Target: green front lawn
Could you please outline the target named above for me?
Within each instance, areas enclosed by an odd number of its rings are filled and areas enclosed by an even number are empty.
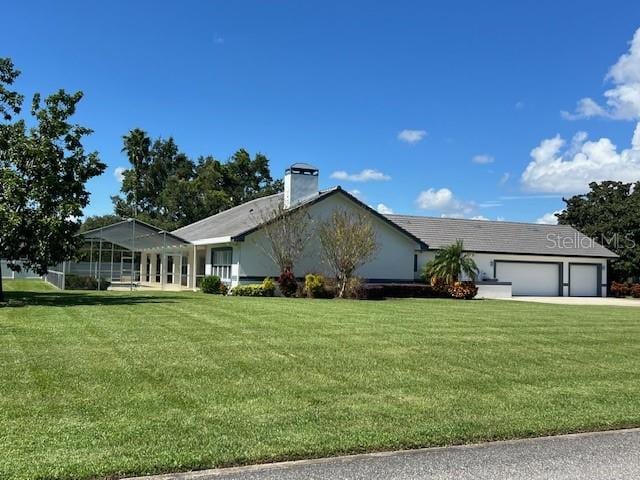
[[[549,305],[507,301],[392,300],[377,302],[205,296],[191,293],[57,292],[36,281],[4,282],[15,307],[0,307],[0,478],[83,478],[152,473],[277,460],[613,428],[640,426],[640,309]]]

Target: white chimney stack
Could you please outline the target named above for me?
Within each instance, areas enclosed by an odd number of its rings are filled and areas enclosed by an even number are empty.
[[[319,171],[315,166],[303,163],[295,163],[285,170],[284,185],[284,208],[288,209],[293,206],[316,195],[319,190],[319,183],[318,179]]]

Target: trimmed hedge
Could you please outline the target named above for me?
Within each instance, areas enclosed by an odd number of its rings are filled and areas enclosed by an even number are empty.
[[[445,289],[438,285],[433,286],[425,284],[416,283],[396,284],[398,283],[382,284],[365,284],[361,286],[353,298],[364,300],[380,300],[386,298],[448,298],[471,299],[477,294],[477,286],[472,282],[459,282]]]
[[[231,290],[231,295],[236,296],[266,297],[273,297],[275,292],[275,284],[271,278],[267,277],[261,284],[255,284],[239,285],[235,287]]]
[[[449,298],[449,294],[431,286],[426,284],[417,283],[397,284],[394,283],[390,284],[366,284],[361,287],[361,290],[365,290],[365,298],[372,296],[377,299],[380,295],[383,298]]]
[[[610,291],[613,296],[620,298],[631,296],[634,298],[640,298],[640,283],[622,283],[613,281],[610,288]]]
[[[111,283],[102,277],[98,286],[98,281],[96,278],[89,276],[83,276],[72,274],[65,274],[65,289],[72,290],[97,290],[99,285],[101,290],[107,290]]]

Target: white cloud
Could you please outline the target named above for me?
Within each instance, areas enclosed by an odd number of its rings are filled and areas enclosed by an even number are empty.
[[[333,172],[330,176],[331,178],[340,180],[356,182],[383,181],[391,180],[391,177],[377,170],[373,169],[365,169],[358,173],[350,174],[345,171],[337,171]]]
[[[505,217],[501,216],[499,216],[495,219],[500,222],[501,222],[505,221]]]
[[[476,164],[489,164],[493,163],[496,159],[492,156],[487,154],[480,154],[472,157],[472,162]]]
[[[623,54],[609,70],[605,79],[613,84],[612,88],[604,92],[605,106],[601,105],[591,98],[583,98],[577,102],[575,113],[561,112],[563,118],[572,120],[600,116],[609,118],[630,120],[640,118],[640,27],[635,33],[627,53]]]
[[[493,200],[489,200],[478,204],[478,207],[483,208],[494,208],[503,206],[503,202]]]
[[[392,214],[394,213],[392,209],[382,203],[379,203],[376,208],[377,211],[382,214]]]
[[[118,182],[122,183],[124,179],[124,172],[128,169],[125,167],[116,167],[114,171],[114,177],[116,178]]]
[[[508,172],[503,173],[503,174],[498,182],[498,185],[501,186],[505,185],[509,180],[511,178],[511,174]]]
[[[490,219],[482,215],[478,215],[476,216],[471,217],[471,220],[478,220],[487,221]]]
[[[413,144],[418,143],[426,137],[427,133],[425,130],[416,130],[406,129],[399,132],[397,136],[398,140],[406,143]]]
[[[509,201],[516,200],[528,200],[547,199],[551,198],[558,199],[562,198],[562,196],[557,194],[542,194],[538,195],[523,195],[501,196],[498,198],[501,200]]]
[[[357,198],[361,199],[362,197],[362,193],[361,191],[357,189],[352,189],[354,190],[350,190],[349,193]]]
[[[552,138],[544,140],[530,152],[533,159],[521,176],[522,185],[530,191],[565,193],[579,193],[588,190],[588,183],[608,180],[631,182],[640,181],[640,123],[636,126],[631,143],[631,148],[619,151],[609,138],[601,138],[596,141],[588,141],[584,131],[576,134],[568,148],[564,148],[566,142],[558,135]]]
[[[537,225],[538,224],[542,224],[553,225],[557,224],[557,218],[555,215],[562,212],[560,210],[549,213],[546,213],[541,217],[536,220]]]
[[[467,202],[457,199],[451,190],[447,188],[437,189],[431,188],[421,192],[416,200],[417,206],[421,209],[439,211],[448,216],[452,214],[458,215],[471,214],[475,208],[474,202]]]

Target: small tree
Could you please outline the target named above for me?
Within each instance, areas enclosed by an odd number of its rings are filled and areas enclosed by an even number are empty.
[[[457,240],[455,243],[440,250],[436,254],[434,259],[425,266],[424,276],[426,280],[437,281],[441,281],[451,285],[458,281],[463,274],[475,281],[479,270],[472,256],[464,251],[463,240]]]
[[[293,271],[295,264],[299,259],[313,234],[312,221],[307,208],[303,206],[291,209],[285,209],[283,204],[279,204],[276,208],[259,212],[262,231],[267,241],[257,243],[269,258],[278,266],[280,274]]]
[[[368,217],[361,213],[355,214],[343,209],[336,209],[329,218],[320,224],[318,233],[324,255],[324,261],[328,264],[335,274],[338,297],[343,298],[347,286],[358,268],[372,260],[375,256],[378,248],[374,226]]]
[[[23,261],[25,266],[41,274],[46,273],[48,267],[71,257],[75,252],[81,239],[75,235],[81,226],[78,220],[89,201],[89,194],[85,186],[86,182],[104,171],[105,165],[100,161],[97,153],[86,153],[83,144],[84,137],[92,133],[90,129],[70,122],[83,93],[68,94],[62,89],[46,98],[43,105],[39,93],[33,96],[31,108],[33,126],[29,128],[25,119],[13,120],[13,115],[20,114],[23,96],[8,90],[19,74],[10,59],[0,58],[0,115],[5,122],[0,122],[0,258]],[[0,301],[3,296],[0,270]],[[18,269],[18,265],[10,264],[10,268]]]

